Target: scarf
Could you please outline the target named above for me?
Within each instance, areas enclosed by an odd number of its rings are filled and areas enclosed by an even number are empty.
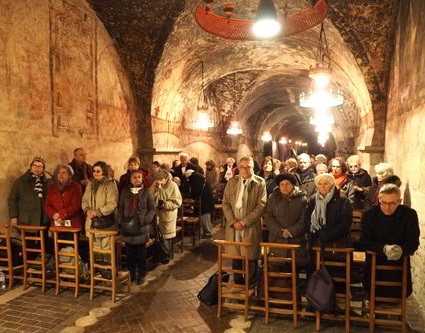
[[[334,194],[335,186],[333,186],[329,193],[325,196],[324,196],[318,192],[314,193],[315,199],[315,207],[312,213],[311,218],[311,222],[310,229],[311,233],[315,234],[320,230],[326,225],[326,209],[327,205],[331,200]]]
[[[230,177],[231,179],[233,175],[232,167],[228,166],[227,167],[224,178],[227,180],[225,181],[229,181]]]
[[[100,184],[103,184],[106,178],[107,177],[102,177],[101,180],[99,180],[93,179],[92,186],[92,187],[94,191],[94,193],[96,193],[98,188]]]
[[[32,175],[32,176],[35,182],[34,183],[34,190],[37,194],[39,198],[43,198],[43,187],[42,176],[37,176],[33,174]]]
[[[235,208],[239,210],[243,208],[244,204],[244,200],[246,196],[249,183],[249,179],[243,179],[241,176],[239,179],[237,193],[236,198]]]
[[[347,181],[348,181],[348,177],[347,175],[342,173],[338,176],[337,176],[333,174],[333,175],[335,179],[335,183],[338,187],[342,189]]]

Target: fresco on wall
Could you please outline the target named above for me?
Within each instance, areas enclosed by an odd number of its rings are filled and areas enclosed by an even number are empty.
[[[53,92],[53,134],[57,135],[61,132],[77,132],[81,134],[97,134],[96,117],[96,51],[96,19],[88,13],[86,9],[66,1],[53,1],[51,9],[51,52]]]

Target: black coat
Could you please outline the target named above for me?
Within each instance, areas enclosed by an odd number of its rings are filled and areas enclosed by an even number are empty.
[[[348,173],[348,176],[351,181],[356,185],[361,188],[362,188],[362,191],[355,191],[354,200],[354,209],[359,209],[364,210],[366,207],[365,203],[366,197],[372,186],[372,181],[370,176],[366,170],[362,169],[357,173],[353,174],[354,173]]]
[[[343,195],[341,195],[339,190],[335,187],[334,195],[327,205],[326,210],[326,225],[324,228],[324,243],[331,243],[335,246],[347,247],[351,246],[350,231],[352,220],[352,209],[348,199]],[[307,206],[306,219],[306,224],[310,229],[311,221],[311,216],[316,204],[315,194],[309,198]],[[311,234],[310,238],[312,245],[318,245],[317,234]]]
[[[402,266],[402,259],[395,261],[388,261],[383,251],[384,245],[389,244],[389,245],[396,244],[402,247],[403,254],[412,255],[418,249],[420,232],[419,228],[418,217],[416,211],[404,205],[400,205],[396,210],[394,214],[390,216],[383,214],[379,206],[375,206],[371,209],[365,212],[362,218],[362,231],[360,241],[360,245],[362,249],[377,252],[377,264],[386,264]],[[396,297],[400,297],[400,289],[387,287],[385,290],[377,288],[377,294],[383,296]],[[366,290],[370,291],[371,260],[370,256],[367,256],[364,283]],[[407,281],[407,297],[412,293],[412,284],[410,268],[410,258],[408,262]],[[392,272],[384,274],[397,281],[401,281],[401,272]]]
[[[141,189],[138,194],[132,194],[128,185],[122,191],[119,202],[117,213],[117,219],[118,225],[121,225],[124,218],[133,216],[135,212],[132,211],[132,205],[131,205],[133,196],[137,195],[139,216],[140,234],[135,236],[121,236],[124,242],[130,244],[139,244],[146,243],[149,239],[149,235],[154,233],[154,226],[155,206],[153,197],[149,189]]]
[[[189,189],[190,197],[194,199],[201,199],[201,215],[212,213],[214,210],[214,198],[213,191],[210,184],[206,180],[205,176],[198,173],[194,173],[188,178],[189,184]]]
[[[182,166],[180,163],[174,170],[173,176],[176,177],[180,178],[181,182],[181,183],[179,187],[181,193],[184,198],[188,197],[190,192],[190,186],[188,182],[188,180],[185,176],[182,171]],[[186,171],[189,170],[193,170],[198,173],[198,169],[197,166],[189,162],[188,162],[186,166]]]

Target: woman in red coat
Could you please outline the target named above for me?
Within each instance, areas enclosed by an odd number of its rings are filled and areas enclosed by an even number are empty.
[[[50,220],[50,225],[60,225],[81,228],[82,226],[83,217],[81,208],[82,194],[81,186],[72,180],[73,170],[68,164],[60,164],[54,169],[53,176],[54,184],[50,185],[48,189],[44,207],[46,213]]]

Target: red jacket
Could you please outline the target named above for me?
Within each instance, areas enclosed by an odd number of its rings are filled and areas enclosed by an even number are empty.
[[[83,220],[83,213],[81,208],[82,194],[81,186],[73,181],[71,179],[62,192],[60,192],[57,184],[53,184],[49,186],[44,206],[45,211],[49,218],[52,225],[53,225],[53,216],[55,213],[59,213],[61,220],[71,220],[71,226],[81,228]]]

